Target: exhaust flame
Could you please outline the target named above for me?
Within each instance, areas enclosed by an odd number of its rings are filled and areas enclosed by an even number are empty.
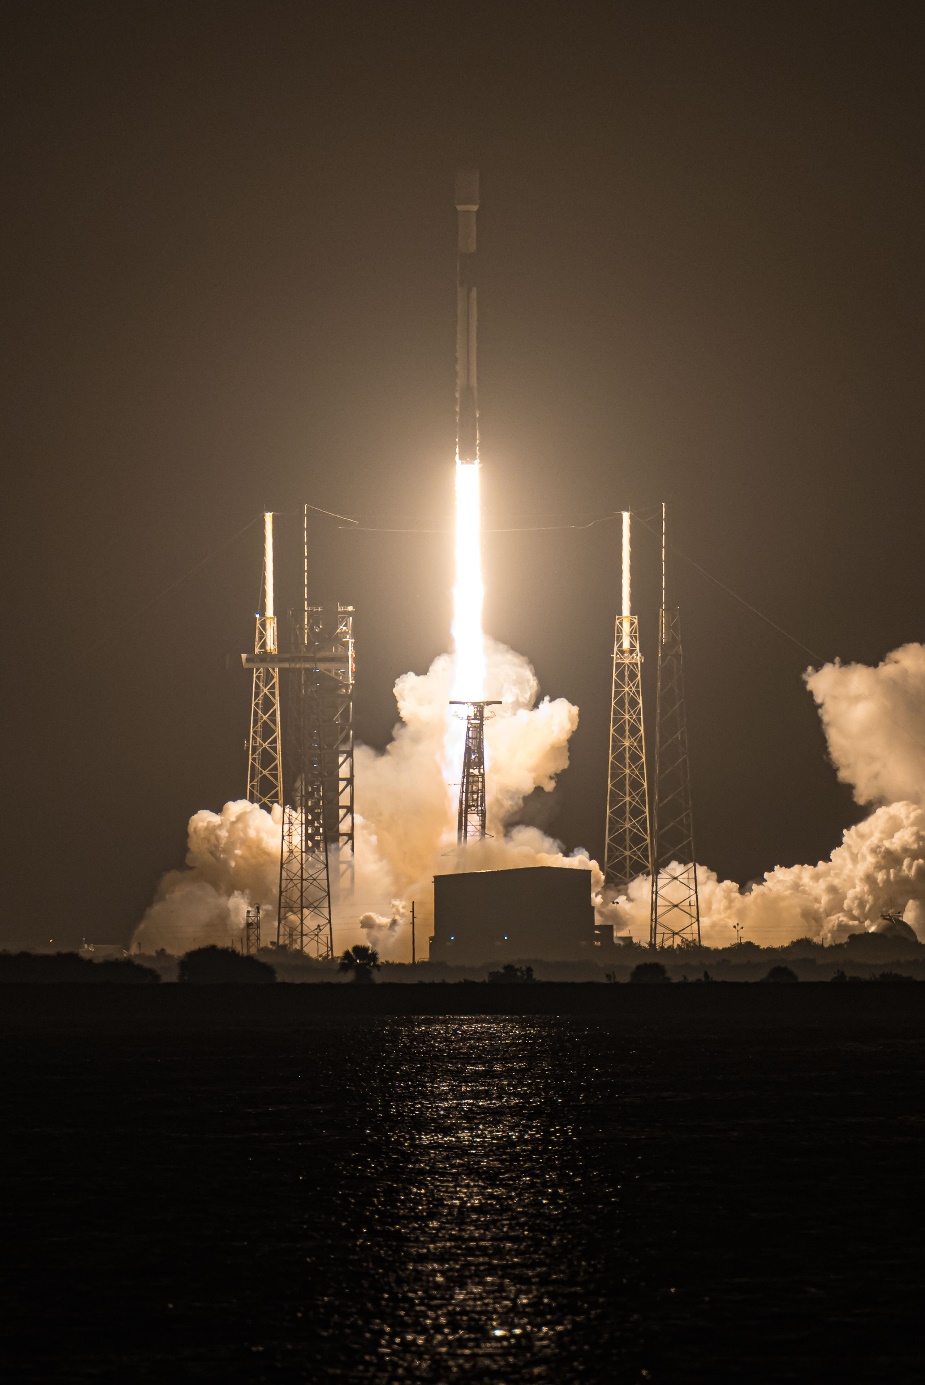
[[[452,631],[454,654],[452,697],[457,700],[476,701],[485,698],[485,650],[482,620],[484,589],[482,574],[480,522],[480,478],[478,462],[463,462],[457,459],[455,485],[455,583],[453,591],[453,610]]]

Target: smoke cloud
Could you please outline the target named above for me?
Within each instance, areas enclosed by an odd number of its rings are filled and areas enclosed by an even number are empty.
[[[876,806],[868,818],[847,830],[827,861],[770,870],[759,885],[742,894],[732,881],[719,881],[712,870],[697,868],[704,943],[722,946],[734,941],[737,922],[745,938],[766,946],[779,945],[803,936],[830,943],[877,925],[881,914],[909,907],[907,919],[925,942],[922,924],[925,901],[925,645],[910,643],[892,652],[876,667],[835,662],[807,672],[804,679],[818,706],[831,760],[840,780],[850,786],[858,803]],[[648,914],[648,880],[638,880],[620,904],[620,916],[636,937],[644,937]]]
[[[526,659],[498,642],[486,640],[486,697],[501,700],[486,726],[486,759],[488,767],[487,839],[458,848],[456,840],[456,786],[450,777],[461,765],[465,723],[448,715],[453,673],[452,655],[440,655],[423,676],[408,672],[397,680],[394,691],[400,718],[387,749],[381,753],[361,745],[356,750],[356,853],[354,895],[334,902],[335,951],[361,941],[375,944],[384,957],[410,957],[410,901],[416,902],[423,956],[432,916],[432,876],[453,871],[552,865],[594,869],[595,889],[602,884],[600,871],[582,850],[566,857],[560,844],[533,826],[506,828],[534,788],[552,792],[557,775],[568,765],[568,741],[578,722],[578,709],[564,699],[541,699],[535,673]],[[246,802],[227,803],[220,813],[198,812],[190,821],[186,869],[166,874],[133,940],[134,950],[182,952],[208,943],[239,945],[248,902],[261,902],[267,919],[275,918],[281,833],[279,809],[270,814]]]
[[[525,799],[537,788],[549,793],[568,762],[568,742],[578,723],[578,709],[564,699],[540,699],[535,673],[525,657],[489,639],[486,643],[486,697],[502,699],[486,726],[489,837],[457,848],[456,803],[464,731],[462,720],[446,718],[453,673],[452,656],[440,655],[425,674],[406,673],[394,685],[399,719],[386,751],[356,748],[356,871],[354,896],[335,902],[335,949],[370,941],[385,957],[410,958],[410,901],[417,905],[419,955],[426,955],[434,873],[544,865],[590,869],[600,919],[642,940],[648,936],[650,880],[641,876],[615,904],[601,903],[601,869],[582,849],[566,856],[561,844],[537,828],[514,821]],[[909,907],[907,917],[925,941],[925,645],[908,643],[875,667],[837,662],[806,672],[805,681],[819,709],[833,766],[859,802],[873,808],[867,819],[849,828],[828,859],[813,865],[777,866],[747,890],[698,866],[703,941],[721,947],[735,941],[737,924],[744,938],[771,947],[803,936],[829,942],[876,925],[881,913]],[[136,950],[182,952],[205,943],[234,944],[241,938],[248,902],[261,902],[267,919],[275,919],[281,827],[278,809],[271,814],[245,802],[232,802],[217,813],[201,811],[190,820],[186,869],[166,874],[132,941]]]
[[[226,803],[219,814],[205,810],[195,813],[189,822],[186,869],[171,871],[162,878],[154,900],[136,930],[132,942],[132,950],[151,953],[161,948],[176,955],[202,945],[236,946],[243,934],[246,910],[250,902],[266,904],[273,913],[278,895],[278,877],[281,840],[281,812],[277,807],[271,814],[244,800]]]
[[[908,801],[925,807],[925,645],[908,644],[890,653],[878,667],[834,662],[806,675],[806,682],[819,708],[831,758],[841,781],[850,785],[859,804],[887,804]]]
[[[533,670],[526,658],[494,640],[486,639],[486,698],[501,700],[486,723],[487,805],[487,839],[456,846],[458,782],[464,738],[464,722],[459,718],[446,719],[453,678],[453,658],[448,653],[437,657],[425,675],[405,674],[396,681],[395,694],[400,720],[384,753],[358,746],[356,765],[357,846],[357,889],[360,900],[383,899],[416,903],[424,938],[432,917],[433,875],[459,871],[553,865],[589,868],[592,864],[584,851],[566,857],[561,844],[534,827],[508,825],[535,788],[551,793],[557,776],[568,764],[568,740],[578,724],[578,709],[564,699],[538,699],[539,687]],[[410,947],[407,928],[389,928],[376,934],[386,955],[405,957]]]

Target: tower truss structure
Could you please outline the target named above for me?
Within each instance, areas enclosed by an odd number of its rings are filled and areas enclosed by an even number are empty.
[[[471,840],[483,840],[486,835],[486,800],[484,730],[487,706],[499,705],[498,699],[468,702],[454,701],[451,705],[466,707],[466,728],[458,811],[458,828],[457,839],[460,846]]]
[[[354,755],[353,696],[355,664],[352,606],[310,606],[308,600],[308,505],[304,512],[303,604],[301,610],[290,614],[290,651],[261,649],[241,657],[245,667],[286,674],[287,703],[280,759],[285,762],[286,797],[283,810],[277,943],[320,956],[333,956],[332,896],[352,892],[354,865]]]
[[[325,839],[334,855],[335,865],[332,884],[335,893],[352,893],[354,874],[355,827],[354,727],[353,694],[355,680],[354,609],[351,605],[309,607],[309,638],[308,642],[310,690],[317,726],[317,770],[323,786],[323,827]]]
[[[672,947],[701,942],[700,915],[692,811],[680,617],[679,608],[667,604],[666,565],[667,539],[666,507],[662,505],[662,592],[658,654],[652,880],[650,926],[650,944],[654,947]]]
[[[244,951],[245,955],[253,955],[259,950],[261,942],[260,928],[261,920],[261,905],[257,903],[248,907],[245,914]]]
[[[271,664],[263,663],[253,667],[252,699],[248,748],[247,800],[267,810],[284,802],[280,730],[279,669]],[[273,514],[268,512],[264,516],[264,557],[263,578],[264,614],[256,616],[255,655],[275,655],[277,651],[277,623],[274,610],[273,543]]]
[[[301,659],[289,674],[288,746],[290,797],[283,810],[277,928],[277,944],[324,958],[333,956],[332,906],[328,841],[324,822],[325,788],[323,777],[318,677],[310,659],[311,611],[306,607],[300,618],[292,616],[293,645]]]
[[[651,843],[641,671],[642,665],[638,634],[638,619],[631,613],[631,577],[630,512],[624,511],[623,516],[622,576],[622,615],[618,615],[615,626],[606,829],[604,860],[605,885],[614,894],[625,889],[633,878],[651,873]]]

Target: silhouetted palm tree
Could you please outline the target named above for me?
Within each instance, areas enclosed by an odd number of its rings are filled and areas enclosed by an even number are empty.
[[[367,945],[360,944],[346,950],[339,959],[338,970],[345,973],[352,972],[354,981],[361,983],[370,983],[373,979],[373,971],[378,970],[380,965],[378,952],[373,948]]]

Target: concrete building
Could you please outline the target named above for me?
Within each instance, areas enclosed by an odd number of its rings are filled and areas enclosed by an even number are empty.
[[[434,931],[430,947],[430,960],[450,963],[477,964],[537,959],[552,961],[594,959],[597,941],[591,893],[591,871],[553,867],[528,868],[441,875],[434,877]]]

